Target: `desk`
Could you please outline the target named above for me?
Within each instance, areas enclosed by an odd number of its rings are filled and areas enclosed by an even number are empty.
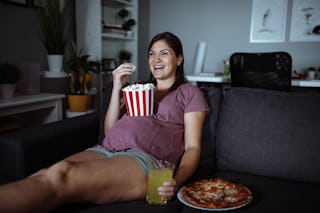
[[[191,82],[200,82],[217,83],[231,83],[231,80],[229,76],[217,75],[206,73],[203,73],[199,74],[191,74],[185,75],[186,79]]]
[[[43,117],[42,123],[48,123],[60,120],[62,119],[62,99],[66,96],[63,94],[41,93],[40,94],[28,95],[16,95],[16,97],[11,99],[4,99],[0,100],[0,117],[28,112],[45,109],[46,113]],[[41,113],[38,113],[32,116],[35,117],[40,116]]]
[[[227,84],[231,83],[231,80],[229,76],[216,75],[209,73],[203,73],[201,74],[191,74],[185,75],[186,79],[191,82],[199,82],[218,83]],[[314,80],[299,80],[293,79],[291,82],[293,87],[320,87],[320,79]]]

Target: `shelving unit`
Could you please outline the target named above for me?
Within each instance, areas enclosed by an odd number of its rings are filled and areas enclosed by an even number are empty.
[[[119,63],[118,55],[120,50],[124,49],[132,53],[132,61],[137,67],[138,63],[138,41],[137,37],[138,31],[138,0],[76,0],[76,27],[77,45],[90,55],[91,60],[101,60],[107,58],[113,58]],[[136,23],[128,34],[111,32],[103,32],[104,26],[117,26],[120,28],[122,24],[122,20],[118,16],[118,12],[125,7],[129,12],[129,18],[133,18],[136,22]],[[111,80],[110,74],[102,72],[100,75],[94,78],[94,84],[98,89],[99,101],[99,107],[101,110],[101,101],[104,96],[104,91],[106,83],[110,82]],[[137,81],[137,71],[135,74],[130,77],[130,81]]]

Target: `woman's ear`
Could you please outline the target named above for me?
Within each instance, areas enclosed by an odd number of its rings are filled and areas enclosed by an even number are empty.
[[[181,55],[179,55],[177,59],[177,66],[180,66],[183,60],[183,56]]]

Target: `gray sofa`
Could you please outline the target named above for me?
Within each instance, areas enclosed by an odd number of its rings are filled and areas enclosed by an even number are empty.
[[[320,92],[277,91],[247,88],[231,88],[224,91],[215,87],[206,87],[202,89],[208,101],[211,110],[206,117],[203,133],[201,162],[197,170],[189,181],[206,178],[219,177],[244,184],[252,190],[254,197],[251,203],[232,212],[320,212]],[[0,136],[0,173],[2,182],[6,182],[21,178],[42,167],[50,164],[72,153],[93,145],[102,138],[98,139],[99,115],[94,113],[83,117],[74,118],[51,124],[12,132]],[[84,204],[70,204],[61,206],[53,212],[186,212],[204,212],[184,205],[178,199],[174,199],[164,206],[153,206],[148,204],[143,200],[102,205]]]

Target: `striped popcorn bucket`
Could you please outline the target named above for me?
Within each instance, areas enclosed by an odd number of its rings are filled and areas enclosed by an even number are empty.
[[[152,88],[153,89],[135,90],[131,91],[127,91],[123,90],[124,96],[124,100],[126,105],[127,113],[130,116],[149,116],[153,114],[154,93],[154,89]]]

